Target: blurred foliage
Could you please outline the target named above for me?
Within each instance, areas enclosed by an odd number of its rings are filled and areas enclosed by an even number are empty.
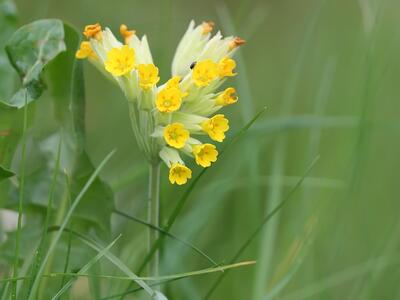
[[[398,83],[400,64],[398,56],[400,50],[399,27],[400,2],[393,0],[327,0],[187,1],[180,0],[118,1],[73,0],[67,1],[33,0],[16,0],[21,25],[43,18],[58,18],[79,28],[98,21],[116,30],[121,22],[134,27],[139,35],[146,33],[163,81],[168,78],[173,51],[190,20],[214,20],[224,34],[236,34],[248,40],[237,58],[239,66],[235,86],[239,87],[239,105],[227,112],[233,133],[250,120],[261,107],[268,106],[268,111],[199,182],[171,230],[176,235],[195,244],[218,262],[227,262],[265,217],[296,183],[314,157],[319,154],[321,158],[310,176],[306,178],[290,203],[265,228],[241,258],[258,260],[257,266],[240,269],[229,273],[210,299],[395,299],[400,298],[398,262],[400,239],[398,170],[400,166]],[[78,99],[71,88],[73,70],[80,67],[72,62],[75,43],[80,39],[66,29],[67,51],[61,54],[45,68],[44,79],[48,88],[39,99],[29,104],[29,125],[27,177],[26,220],[30,225],[24,236],[23,258],[31,256],[40,237],[55,158],[56,145],[62,135],[64,159],[54,204],[56,214],[65,189],[65,177],[70,178],[72,199],[97,164],[115,147],[118,151],[84,199],[72,222],[75,230],[103,239],[106,245],[122,232],[122,237],[113,248],[114,253],[134,271],[145,257],[146,239],[143,227],[112,213],[114,200],[119,210],[141,218],[145,218],[147,173],[145,162],[135,144],[124,99],[120,92],[90,65],[85,66],[86,108],[81,101],[71,106],[71,98]],[[20,110],[0,107],[0,164],[18,175],[19,141],[22,123]],[[182,244],[166,239],[163,246],[161,274],[171,274],[209,267],[208,262]],[[218,275],[188,278],[167,284],[163,290],[170,299],[203,299]],[[106,296],[121,293],[128,286],[127,282],[113,279],[91,280],[79,279],[71,289],[71,299],[90,299],[89,294]],[[167,219],[185,189],[169,185],[162,170],[162,222]],[[2,26],[0,44],[3,48],[17,24],[12,2],[2,0],[0,6]],[[15,88],[13,74],[1,51],[0,60],[0,100],[10,100]],[[95,254],[73,237],[70,270],[83,266]],[[0,206],[13,209],[16,179],[0,181]],[[0,274],[6,271],[13,249],[13,233],[8,233],[8,238],[0,250]],[[53,270],[62,270],[68,243],[67,234],[59,246]],[[104,274],[120,274],[105,261],[93,272]],[[58,287],[57,279],[48,279]]]

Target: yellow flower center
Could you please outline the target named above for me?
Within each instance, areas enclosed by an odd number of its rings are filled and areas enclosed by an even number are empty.
[[[194,145],[192,149],[192,151],[195,157],[195,160],[197,164],[203,167],[208,167],[212,165],[210,164],[214,162],[217,160],[218,152],[215,146],[207,143],[208,144],[198,145]]]
[[[127,26],[124,24],[123,23],[120,27],[120,33],[123,38],[124,38],[125,44],[128,44],[131,37],[135,35],[136,31],[134,30],[129,30]]]
[[[216,141],[221,142],[225,139],[225,132],[229,130],[229,121],[225,118],[223,114],[218,114],[209,119],[205,121],[201,124],[203,131],[204,131],[208,134],[211,139]]]
[[[159,69],[153,64],[141,64],[138,66],[139,82],[140,86],[145,90],[147,90],[151,88],[156,85],[159,81],[160,80],[159,73]]]
[[[162,89],[157,95],[156,101],[156,105],[157,109],[161,112],[173,112],[177,110],[181,107],[182,99],[184,97],[188,94],[183,92],[178,88],[179,82],[175,77],[167,82],[166,88]]]
[[[125,45],[120,48],[114,48],[110,50],[107,54],[107,58],[105,62],[105,67],[108,72],[115,76],[122,76],[127,74],[134,69],[135,59],[135,50]]]
[[[98,40],[100,40],[102,36],[102,29],[100,24],[99,23],[95,23],[97,24],[89,25],[85,26],[83,33],[84,34],[86,38],[91,39],[89,38],[94,38]]]
[[[189,138],[189,131],[185,129],[183,124],[179,123],[173,123],[165,127],[163,134],[165,140],[168,145],[175,148],[179,149],[184,147],[186,142]]]
[[[80,44],[80,48],[77,51],[75,55],[77,59],[81,59],[90,58],[96,59],[98,58],[96,54],[93,50],[89,41],[84,41]]]
[[[172,165],[169,171],[169,179],[172,184],[176,184],[181,185],[186,184],[188,180],[192,177],[192,172],[189,168],[184,165],[177,163]]]
[[[219,74],[220,77],[229,77],[234,76],[237,74],[233,72],[236,67],[236,63],[233,59],[229,58],[224,58],[219,62],[218,66]]]
[[[193,70],[192,77],[196,85],[200,87],[204,87],[208,85],[215,79],[218,77],[218,65],[214,62],[208,59],[197,63],[196,64]]]
[[[231,88],[228,88],[221,94],[217,97],[216,102],[217,105],[225,106],[236,103],[238,100],[238,98],[236,94],[236,90],[234,88],[230,87]]]
[[[209,22],[204,22],[202,23],[203,35],[205,35],[211,32],[213,29],[215,25],[215,23],[211,21],[207,21]]]

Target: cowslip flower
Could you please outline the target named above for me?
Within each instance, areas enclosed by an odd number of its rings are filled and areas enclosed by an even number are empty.
[[[109,28],[103,29],[100,24],[87,25],[83,33],[87,40],[83,41],[76,54],[77,59],[87,59],[109,78],[119,86],[124,93],[128,102],[132,126],[138,145],[148,160],[153,165],[163,161],[169,169],[169,179],[172,184],[184,185],[192,176],[192,172],[182,159],[183,155],[192,159],[198,165],[205,168],[209,167],[218,159],[218,151],[215,145],[206,141],[200,141],[201,137],[217,142],[223,142],[230,123],[224,114],[216,113],[224,107],[236,103],[238,98],[235,88],[231,87],[221,90],[220,87],[231,77],[236,76],[236,61],[232,58],[236,50],[246,42],[238,37],[223,37],[219,31],[213,36],[214,22],[207,22],[197,25],[192,21],[179,43],[172,62],[171,78],[160,85],[159,69],[154,64],[146,36],[139,38],[134,30],[130,30],[125,24],[120,26],[121,41],[116,38]]]

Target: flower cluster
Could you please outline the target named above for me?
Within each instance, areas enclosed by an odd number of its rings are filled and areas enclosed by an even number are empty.
[[[219,90],[226,79],[235,75],[236,62],[231,58],[237,49],[245,41],[237,37],[222,37],[219,31],[214,37],[211,33],[215,24],[211,22],[205,22],[198,26],[192,21],[177,48],[172,65],[172,77],[162,85],[157,85],[160,81],[159,70],[154,64],[146,36],[138,38],[135,31],[129,29],[124,25],[120,25],[120,34],[124,42],[120,42],[108,28],[102,29],[101,24],[87,25],[83,33],[87,40],[83,41],[76,54],[77,59],[87,59],[119,86],[125,94],[129,104],[132,126],[139,146],[151,163],[158,163],[161,158],[169,168],[169,179],[171,183],[181,185],[186,183],[193,173],[185,164],[181,155],[192,157],[197,164],[204,168],[208,167],[217,160],[218,154],[216,146],[211,143],[204,143],[199,140],[198,136],[207,135],[213,141],[222,143],[229,128],[229,120],[222,114],[215,114],[225,106],[238,102],[235,88],[229,87],[224,90]]]

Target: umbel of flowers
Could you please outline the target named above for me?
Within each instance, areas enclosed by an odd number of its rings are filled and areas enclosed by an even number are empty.
[[[120,26],[121,43],[108,28],[102,29],[101,24],[87,25],[83,33],[87,40],[83,41],[75,55],[79,59],[87,59],[122,89],[128,101],[133,130],[139,146],[151,164],[155,164],[162,160],[169,167],[169,179],[172,184],[184,185],[192,175],[192,171],[186,166],[182,156],[190,157],[200,166],[206,168],[217,160],[218,152],[216,146],[210,141],[222,143],[229,128],[228,119],[219,112],[223,107],[236,103],[238,99],[235,88],[231,87],[221,90],[220,88],[227,78],[235,76],[236,64],[232,57],[239,46],[245,41],[237,37],[222,37],[220,31],[212,36],[213,22],[205,22],[198,26],[192,21],[177,48],[172,64],[172,76],[168,81],[160,85],[159,70],[154,64],[146,36],[139,38],[134,30],[130,30],[124,25]]]

